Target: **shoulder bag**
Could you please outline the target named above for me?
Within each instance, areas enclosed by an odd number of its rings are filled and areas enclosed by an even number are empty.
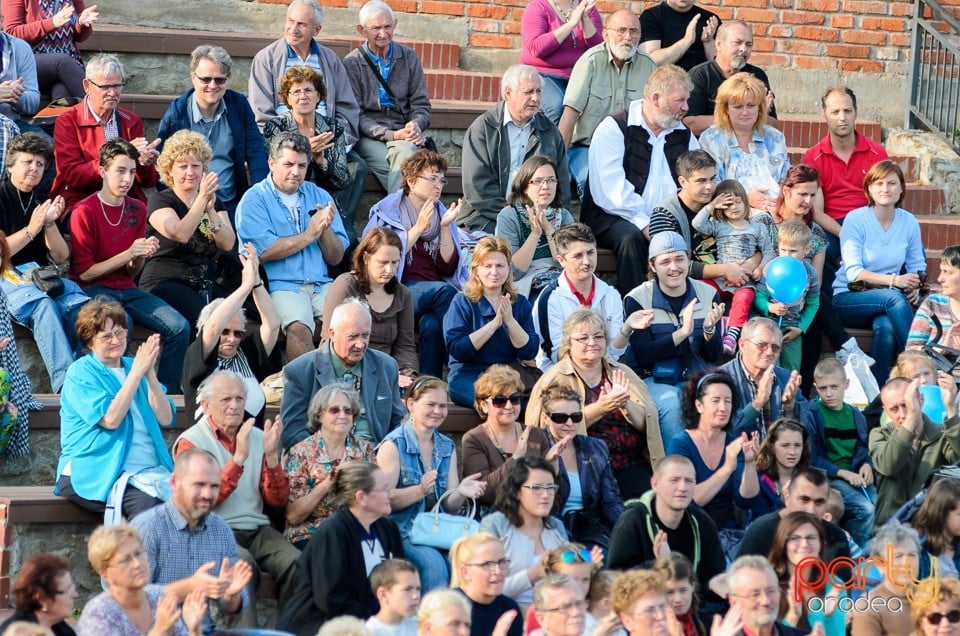
[[[444,499],[451,495],[454,491],[448,491],[441,496],[430,512],[425,511],[416,515],[409,537],[410,542],[417,545],[422,545],[444,550],[449,550],[453,543],[461,537],[476,534],[479,530],[479,523],[475,520],[476,502],[473,498],[469,499],[469,513],[465,516],[443,512],[441,507]]]

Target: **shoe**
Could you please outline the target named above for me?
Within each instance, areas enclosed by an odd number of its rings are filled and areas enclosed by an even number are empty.
[[[737,346],[737,339],[730,334],[725,334],[722,339],[723,353],[729,356],[734,356],[736,352]]]
[[[851,337],[850,339],[843,344],[841,350],[836,354],[843,364],[846,364],[853,353],[861,355],[866,362],[868,366],[872,366],[876,361],[863,351],[855,339]]]

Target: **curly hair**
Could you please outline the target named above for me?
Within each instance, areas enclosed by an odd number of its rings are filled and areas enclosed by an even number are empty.
[[[410,183],[416,180],[423,172],[429,168],[433,168],[437,173],[444,174],[448,168],[448,163],[444,157],[433,150],[423,149],[412,154],[405,160],[401,163],[402,189],[405,195],[409,195],[410,191]]]
[[[369,258],[383,246],[397,247],[401,260],[403,256],[403,244],[396,232],[392,228],[381,226],[375,226],[368,231],[354,250],[352,258],[353,273],[357,280],[361,290],[365,295],[372,293],[368,275],[367,268]],[[396,290],[399,283],[395,274],[389,282],[384,285],[384,290],[389,294],[393,294]]]
[[[15,163],[21,154],[28,154],[43,157],[45,165],[49,166],[53,160],[53,144],[44,136],[34,132],[26,132],[13,138],[8,145],[6,153],[6,164],[8,167]]]
[[[524,523],[520,513],[520,491],[533,470],[539,470],[549,473],[555,484],[557,480],[557,473],[553,463],[539,456],[529,455],[516,459],[508,465],[508,469],[504,478],[497,490],[494,508],[502,513],[513,526],[519,528]],[[543,519],[544,526],[548,528],[552,527],[551,517]]]
[[[937,605],[944,603],[949,603],[960,609],[960,580],[954,577],[941,577],[937,582],[935,590],[936,597],[933,603],[925,604],[917,603],[912,610],[912,616],[915,628],[914,634],[921,635],[924,633],[922,627],[924,620],[928,615],[936,610]]]
[[[98,296],[83,305],[76,317],[75,328],[78,339],[82,342],[85,348],[89,349],[94,337],[98,331],[105,328],[107,321],[111,320],[115,327],[128,328],[126,313],[122,305],[106,296]]]
[[[665,597],[668,591],[666,581],[662,574],[653,570],[635,569],[620,574],[615,581],[610,595],[611,605],[616,613],[626,613],[630,612],[634,603],[641,597],[648,594],[654,594]]]
[[[478,377],[474,384],[475,394],[474,408],[482,420],[486,418],[488,413],[484,403],[487,399],[495,396],[525,391],[525,387],[518,371],[507,365],[497,364],[491,366]]]
[[[707,369],[699,372],[690,377],[684,385],[682,392],[682,416],[685,429],[689,430],[696,429],[699,425],[700,417],[695,403],[703,397],[708,387],[715,384],[723,384],[730,388],[732,401],[731,406],[731,416],[739,410],[737,387],[732,377],[725,372],[717,369]],[[725,429],[729,428],[729,420]]]
[[[318,98],[321,102],[326,99],[327,91],[323,73],[307,66],[298,65],[288,69],[281,80],[278,95],[281,103],[291,106],[288,101],[290,91],[294,85],[305,83],[311,83],[317,92]]]
[[[156,162],[160,180],[169,187],[173,187],[171,171],[176,162],[192,159],[200,162],[203,172],[208,171],[213,152],[205,136],[192,130],[184,129],[176,132],[164,143],[163,149]]]
[[[505,256],[507,262],[506,273],[506,278],[500,290],[501,295],[510,295],[511,303],[516,301],[517,293],[514,287],[511,261],[512,253],[509,243],[503,238],[495,236],[485,236],[479,240],[475,246],[469,269],[469,277],[462,290],[463,294],[473,302],[478,302],[483,295],[483,286],[479,279],[478,270],[488,255],[499,253]]]
[[[758,451],[756,459],[756,470],[775,480],[779,477],[777,467],[775,452],[775,446],[781,434],[785,432],[795,432],[800,434],[802,438],[802,448],[800,457],[793,471],[794,475],[799,468],[807,466],[810,461],[810,448],[806,428],[797,419],[790,417],[782,417],[769,426],[765,438]]]
[[[47,553],[39,553],[29,557],[23,562],[14,582],[12,591],[15,604],[18,610],[29,613],[34,613],[42,607],[41,597],[53,599],[60,591],[57,586],[56,579],[66,572],[70,573],[70,561],[63,556]]]

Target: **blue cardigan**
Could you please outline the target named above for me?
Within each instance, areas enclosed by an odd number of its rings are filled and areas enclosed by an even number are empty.
[[[122,386],[116,375],[91,353],[74,362],[68,369],[61,395],[61,454],[57,469],[58,482],[67,463],[71,464],[70,480],[73,488],[79,496],[94,501],[106,501],[113,484],[120,475],[133,441],[134,425],[130,409],[116,429],[111,430],[99,425],[112,401]],[[142,379],[135,394],[134,402],[142,415],[161,465],[172,471],[173,462],[149,402],[147,382]],[[122,360],[123,369],[129,374],[134,359],[125,356]],[[172,412],[176,412],[173,401],[168,398]],[[60,495],[56,487],[54,493]]]
[[[246,98],[241,93],[228,89],[224,96],[227,120],[234,142],[231,157],[234,168],[234,180],[237,202],[250,185],[264,180],[269,173],[264,141],[256,122],[254,114]],[[191,128],[191,102],[195,90],[191,88],[171,103],[163,116],[158,129],[158,137],[164,141],[178,131]],[[250,179],[246,176],[249,165]]]

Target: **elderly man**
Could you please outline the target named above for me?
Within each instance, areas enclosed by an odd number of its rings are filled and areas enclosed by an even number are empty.
[[[98,152],[105,142],[119,137],[132,143],[139,153],[134,184],[130,191],[131,196],[146,204],[145,188],[155,187],[158,177],[155,165],[160,139],[149,142],[144,138],[144,122],[131,111],[118,106],[124,86],[124,70],[118,58],[111,54],[97,54],[87,63],[83,85],[86,95],[82,102],[69,109],[57,118],[54,129],[54,154],[57,171],[51,194],[65,197],[65,209],[69,212],[77,202],[99,190],[104,182],[98,170]]]
[[[221,468],[215,457],[207,450],[193,449],[178,454],[170,481],[172,496],[165,504],[149,509],[130,521],[140,536],[150,565],[151,583],[162,585],[180,602],[196,588],[202,588],[222,615],[235,615],[250,605],[250,596],[245,587],[253,572],[248,563],[240,559],[232,530],[221,517],[212,513],[221,485]],[[208,634],[216,627],[209,611],[204,618],[203,631]]]
[[[642,99],[630,103],[628,109],[607,117],[598,125],[593,138],[589,155],[589,176],[581,211],[581,220],[592,228],[599,246],[612,249],[616,256],[617,289],[625,295],[646,280],[648,255],[648,226],[651,212],[656,204],[675,191],[679,185],[675,165],[680,155],[689,150],[700,149],[697,140],[682,123],[692,85],[686,72],[674,65],[660,67],[651,75],[644,88]]]
[[[324,297],[332,283],[328,268],[340,264],[349,240],[331,195],[305,179],[311,155],[310,143],[306,137],[297,133],[281,133],[272,140],[268,161],[270,175],[247,192],[240,201],[237,211],[237,231],[241,241],[254,244],[267,273],[271,297],[280,316],[282,328],[286,336],[287,359],[291,360],[313,349],[313,336],[316,319],[322,317]]]
[[[698,136],[713,124],[713,115],[717,90],[724,80],[739,72],[751,73],[765,84],[767,89],[768,124],[776,126],[776,111],[773,93],[766,73],[761,69],[748,63],[753,47],[753,32],[747,24],[739,20],[733,20],[720,25],[716,34],[716,57],[697,66],[690,70],[690,77],[694,85],[690,98],[688,114],[683,122]]]
[[[350,297],[333,310],[328,329],[328,337],[317,350],[303,355],[284,367],[284,390],[281,406],[281,417],[291,424],[283,431],[282,443],[286,449],[309,436],[305,425],[308,403],[319,388],[337,382],[343,382],[355,388],[360,394],[361,412],[355,424],[354,434],[374,444],[379,443],[389,431],[398,426],[406,413],[400,398],[398,380],[398,364],[393,358],[384,353],[368,348],[372,319],[368,305],[360,299]]]
[[[287,70],[293,66],[308,66],[322,74],[327,94],[318,104],[317,111],[322,115],[337,118],[343,126],[347,145],[351,148],[357,142],[360,111],[344,66],[334,51],[316,42],[315,38],[322,28],[323,12],[318,0],[292,0],[287,11],[283,37],[258,52],[252,61],[248,86],[248,99],[261,128],[270,119],[289,110],[279,99],[280,84]],[[340,203],[341,212],[351,225],[364,190],[368,167],[356,151],[350,150],[348,158],[352,182],[344,190],[334,193]]]
[[[921,412],[922,397],[918,394],[920,379],[894,378],[885,384],[880,394],[883,411],[880,426],[871,431],[869,437],[869,451],[876,474],[878,499],[875,512],[875,528],[882,525],[908,500],[921,491],[929,475],[943,465],[955,463],[960,459],[960,420],[956,405],[957,387],[950,377],[941,372],[941,393],[947,417],[943,425],[933,422]]]
[[[778,621],[781,591],[779,579],[768,560],[761,556],[744,556],[735,560],[728,569],[729,601],[732,611],[738,607],[741,612],[742,628],[736,632],[728,631],[720,631],[717,618],[714,622],[714,633],[734,633],[739,636],[800,636],[806,632],[784,625]]]
[[[694,0],[664,0],[659,4],[648,8],[641,13],[640,18],[642,32],[641,47],[658,65],[675,64],[688,71],[697,65],[715,57],[716,51],[714,37],[720,24],[719,17],[710,11],[695,5]]]
[[[253,417],[244,421],[246,390],[242,377],[231,371],[217,371],[200,384],[198,395],[203,414],[196,424],[185,431],[174,444],[174,456],[193,448],[200,448],[211,453],[221,465],[221,486],[213,508],[232,529],[241,557],[253,566],[269,573],[279,585],[280,605],[290,596],[292,580],[299,551],[270,525],[270,520],[263,510],[264,506],[281,507],[286,505],[289,494],[289,482],[280,462],[279,444],[282,426],[280,419],[265,421],[263,430],[255,428]],[[255,626],[255,605],[251,605],[249,614],[250,626]],[[250,589],[256,591],[258,577],[254,575]]]
[[[585,593],[580,584],[567,574],[551,574],[539,580],[533,588],[533,603],[535,615],[543,636],[580,636],[584,633],[587,603],[585,599]]]
[[[4,32],[0,32],[0,93],[0,113],[14,121],[24,130],[40,130],[23,121],[32,117],[38,110],[40,103],[40,95],[36,64],[33,52],[27,42]]]
[[[370,0],[360,10],[357,32],[367,40],[347,55],[343,61],[355,95],[360,107],[359,136],[355,151],[362,157],[388,194],[400,189],[402,179],[400,168],[404,160],[423,146],[427,142],[424,132],[430,124],[431,107],[423,71],[419,58],[413,49],[392,41],[397,21],[391,7],[380,0]]]
[[[568,206],[570,198],[570,181],[565,147],[559,129],[540,111],[541,103],[542,81],[536,69],[528,65],[515,65],[506,69],[501,82],[502,101],[472,122],[464,137],[462,157],[464,201],[457,220],[461,227],[490,234],[495,231],[497,215],[504,206],[514,177],[525,160],[536,155],[545,155],[557,163],[563,205]]]
[[[739,351],[736,357],[720,367],[732,377],[738,389],[735,398],[740,408],[730,422],[734,434],[758,432],[762,438],[770,425],[781,417],[793,417],[804,422],[808,416],[804,407],[806,400],[800,392],[800,375],[795,371],[789,371],[775,365],[782,348],[782,333],[775,323],[768,318],[754,317],[747,321],[742,330],[739,341]]]
[[[604,42],[587,50],[574,65],[564,97],[564,107],[558,126],[568,150],[569,169],[577,184],[579,194],[582,199],[588,174],[588,151],[593,133],[603,118],[628,107],[631,102],[641,98],[643,89],[649,77],[656,69],[656,65],[650,57],[639,50],[640,26],[638,17],[631,10],[623,9],[610,14],[606,19],[602,33]]]
[[[191,79],[193,86],[170,104],[160,123],[158,137],[164,141],[178,130],[189,129],[204,135],[213,151],[210,168],[219,175],[217,197],[225,206],[232,221],[240,198],[252,184],[266,179],[268,171],[263,138],[257,126],[254,114],[245,96],[226,87],[232,71],[232,59],[225,49],[219,46],[201,45],[194,49],[191,55]]]

